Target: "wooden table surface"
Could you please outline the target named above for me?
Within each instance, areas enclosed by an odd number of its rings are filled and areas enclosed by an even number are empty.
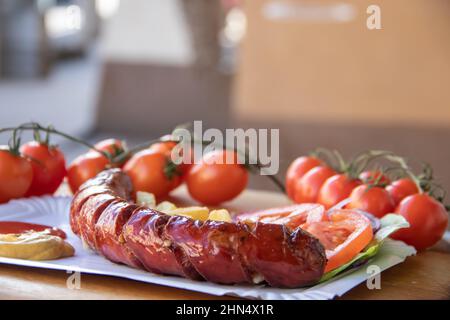
[[[69,289],[66,284],[67,280],[70,275],[65,272],[7,265],[0,265],[0,299],[7,299],[141,299],[219,299],[224,298],[190,291],[143,283],[135,281],[105,276],[81,274],[80,289]],[[450,254],[428,251],[409,258],[403,263],[383,272],[381,276],[381,290],[369,290],[364,283],[344,295],[341,299],[450,299]]]

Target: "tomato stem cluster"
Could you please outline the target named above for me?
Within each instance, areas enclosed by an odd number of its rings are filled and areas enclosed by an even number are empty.
[[[107,152],[102,151],[95,148],[95,146],[83,140],[57,130],[52,126],[45,127],[35,122],[31,122],[20,125],[17,127],[9,127],[0,129],[0,133],[13,131],[12,141],[12,145],[10,142],[10,152],[16,152],[20,146],[20,133],[23,131],[33,131],[33,135],[35,139],[38,138],[36,141],[44,143],[48,145],[50,138],[50,134],[53,134],[61,136],[67,139],[85,146],[96,151],[97,152],[112,160],[111,155]],[[44,141],[41,140],[39,132],[46,132],[46,137]]]
[[[372,165],[375,160],[383,159],[393,164],[393,166],[385,168],[379,166],[377,170],[380,174],[371,181],[365,182],[369,187],[376,186],[382,186],[382,179],[384,174],[398,173],[396,178],[407,177],[415,183],[420,193],[427,193],[442,203],[446,195],[445,190],[438,184],[434,180],[432,167],[428,164],[424,163],[422,173],[418,175],[415,174],[407,162],[405,158],[397,155],[390,151],[382,150],[370,150],[360,153],[355,156],[347,163],[338,151],[334,150],[330,150],[323,148],[318,148],[309,154],[319,158],[336,171],[347,175],[353,179],[358,179],[361,173]]]

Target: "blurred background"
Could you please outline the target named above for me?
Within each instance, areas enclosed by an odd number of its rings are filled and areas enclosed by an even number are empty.
[[[450,190],[450,32],[450,0],[379,0],[382,30],[369,30],[366,25],[368,7],[374,1],[356,0],[216,0],[0,0],[0,127],[13,126],[31,120],[53,125],[60,130],[94,141],[107,137],[126,138],[131,145],[167,133],[177,124],[202,119],[205,127],[280,128],[281,176],[292,159],[318,146],[336,148],[348,156],[365,149],[388,149],[412,159],[431,162],[442,185]],[[82,151],[79,147],[64,141],[58,141],[70,159]],[[273,185],[261,178],[251,182],[253,187],[271,189]],[[9,136],[1,135],[0,142],[6,143]]]

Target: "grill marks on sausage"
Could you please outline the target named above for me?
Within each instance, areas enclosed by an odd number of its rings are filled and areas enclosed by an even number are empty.
[[[239,256],[238,249],[241,237],[245,236],[245,232],[241,227],[241,225],[221,222],[209,221],[203,222],[183,217],[173,217],[166,226],[166,232],[170,239],[181,247],[197,271],[208,281],[226,284],[250,282],[251,278],[246,269],[242,264]]]
[[[110,194],[99,194],[89,197],[88,199],[83,205],[79,213],[77,221],[79,228],[80,236],[84,242],[90,249],[95,250],[95,226],[100,216],[103,212],[113,201],[117,199],[116,197]]]
[[[297,287],[317,281],[323,273],[325,257],[323,248],[318,241],[306,233],[302,232],[296,233],[290,233],[284,225],[272,224],[258,223],[250,227],[252,229],[248,237],[245,238],[239,248],[241,256],[244,257],[250,270],[256,275],[260,275],[264,278],[266,282],[275,287]],[[298,247],[294,244],[302,244],[302,247]],[[307,243],[314,246],[304,245]],[[318,242],[319,246],[314,245]]]
[[[181,276],[197,280],[204,279],[213,282],[228,284],[266,281],[270,286],[292,288],[312,284],[318,281],[323,273],[326,263],[325,250],[318,240],[301,229],[291,232],[282,225],[262,223],[251,224],[210,221],[203,222],[180,216],[170,216],[152,209],[137,206],[128,202],[132,190],[130,180],[120,169],[110,169],[102,173],[82,186],[74,198],[71,207],[71,222],[72,230],[79,233],[88,246],[96,250],[110,260],[119,263],[161,274]]]
[[[122,200],[116,200],[111,203],[105,209],[99,218],[95,226],[95,246],[97,251],[111,261],[118,263],[123,263],[132,267],[138,268],[142,268],[142,265],[134,254],[125,244],[125,240],[123,234],[123,226],[129,219],[131,215],[137,206],[126,201]]]

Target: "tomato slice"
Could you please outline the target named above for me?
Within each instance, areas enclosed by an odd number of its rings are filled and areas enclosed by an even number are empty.
[[[322,221],[325,217],[325,208],[319,204],[299,204],[297,205],[293,205],[268,209],[247,213],[241,213],[236,218],[237,221],[245,221],[278,224],[285,224],[288,228],[293,229],[302,225],[307,222]]]
[[[328,261],[325,270],[326,273],[348,262],[364,249],[369,244],[373,237],[372,225],[370,219],[364,215],[355,211],[342,209],[337,210],[333,210],[327,214],[324,207],[319,204],[300,204],[246,213],[242,213],[234,218],[238,221],[243,221],[278,224],[282,224],[291,229],[299,227],[307,231],[317,238],[325,248]]]
[[[373,233],[370,220],[365,216],[357,212],[350,210],[334,210],[328,214],[328,219],[304,224],[302,228],[318,238],[325,248],[328,261],[325,270],[326,273],[348,262],[364,249],[371,241],[373,237]]]

